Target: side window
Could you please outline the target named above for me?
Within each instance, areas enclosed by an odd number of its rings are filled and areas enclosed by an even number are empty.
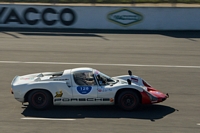
[[[102,86],[107,85],[107,78],[102,75],[97,75],[97,77],[96,77],[99,84],[100,85]]]
[[[91,72],[77,72],[73,74],[74,80],[77,85],[84,86],[92,86],[97,85],[95,80],[94,77],[93,73]]]

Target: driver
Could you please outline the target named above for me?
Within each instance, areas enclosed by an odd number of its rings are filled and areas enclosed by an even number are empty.
[[[97,75],[97,81],[98,81],[100,85],[104,85],[108,84],[107,81],[107,79],[99,75]]]
[[[75,74],[74,75],[76,84],[81,85],[94,85],[94,81],[95,83],[94,79],[91,81],[87,80],[85,73],[77,73]]]

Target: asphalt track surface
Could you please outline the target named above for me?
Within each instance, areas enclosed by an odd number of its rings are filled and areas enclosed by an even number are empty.
[[[200,81],[200,32],[169,32],[153,33],[117,34],[95,33],[62,33],[54,32],[50,33],[24,32],[0,32],[0,91],[0,132],[3,133],[48,133],[61,133],[65,132],[72,133],[131,133],[144,133],[148,132],[157,133],[196,133],[200,132]],[[76,67],[93,67],[111,76],[126,74],[128,69],[132,70],[133,74],[141,76],[146,80],[154,87],[161,91],[169,94],[170,98],[161,103],[150,106],[142,106],[139,110],[130,112],[123,111],[114,106],[98,106],[76,107],[54,107],[50,110],[40,111],[33,110],[23,105],[16,101],[10,91],[10,84],[15,75],[21,75],[38,72],[51,71],[59,71]]]

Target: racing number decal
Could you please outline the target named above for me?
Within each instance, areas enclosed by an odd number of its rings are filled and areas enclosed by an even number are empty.
[[[80,94],[87,94],[91,92],[92,88],[91,86],[79,86],[78,85],[77,90]]]

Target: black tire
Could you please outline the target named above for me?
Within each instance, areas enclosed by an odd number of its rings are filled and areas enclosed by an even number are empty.
[[[121,93],[118,98],[118,103],[119,107],[123,109],[123,110],[130,111],[136,109],[137,109],[137,108],[139,105],[139,98],[137,94],[131,91],[125,91]]]
[[[35,90],[33,91],[29,94],[28,100],[29,104],[32,108],[34,108],[39,110],[43,110],[49,108],[52,104],[52,97],[47,91],[41,90]]]

